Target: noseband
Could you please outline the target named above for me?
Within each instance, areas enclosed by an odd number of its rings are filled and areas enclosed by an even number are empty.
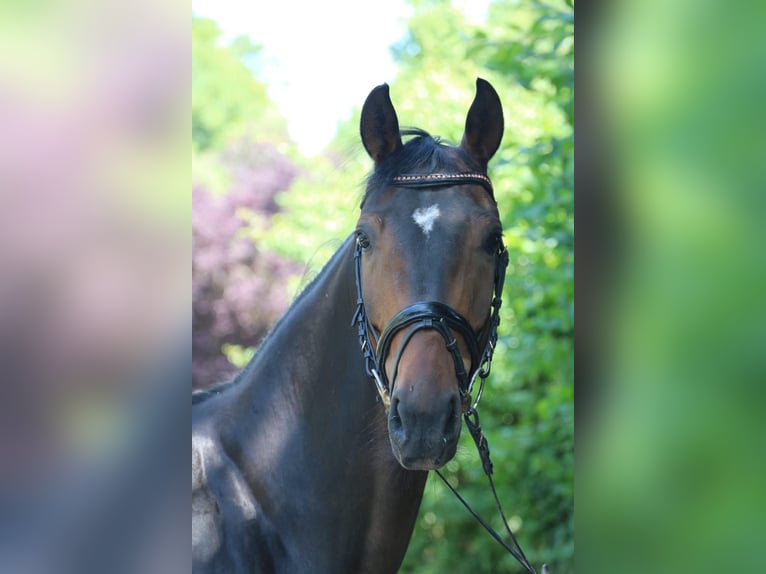
[[[499,312],[502,302],[502,291],[508,259],[508,251],[501,245],[495,255],[494,291],[488,320],[481,332],[477,335],[466,319],[448,305],[435,301],[420,301],[406,307],[393,316],[378,337],[367,316],[363,298],[361,269],[362,241],[357,237],[354,254],[357,295],[357,306],[351,324],[357,326],[360,345],[365,361],[366,372],[374,381],[384,407],[388,412],[392,388],[395,382],[400,361],[407,344],[418,331],[431,328],[442,336],[453,360],[464,413],[475,409],[481,399],[486,379],[490,373],[492,359],[497,339],[497,329],[500,321]],[[401,175],[393,178],[391,183],[413,188],[440,187],[457,184],[480,184],[493,196],[491,182],[486,175],[478,173],[438,173],[425,175]],[[395,335],[404,329],[408,329],[395,357],[391,383],[385,369],[385,361]],[[471,370],[467,372],[453,331],[458,332],[463,338],[470,354]],[[471,405],[471,393],[478,376],[481,382],[476,399]],[[481,341],[486,336],[483,352],[479,351]],[[371,346],[370,333],[375,340],[376,350]]]

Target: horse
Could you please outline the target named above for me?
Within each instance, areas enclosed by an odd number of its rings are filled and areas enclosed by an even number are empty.
[[[361,142],[374,163],[361,203],[357,226],[274,327],[251,361],[233,381],[192,395],[192,553],[194,573],[396,573],[404,557],[415,524],[428,472],[442,467],[455,456],[463,415],[471,406],[474,381],[485,377],[497,337],[498,312],[507,257],[502,238],[502,226],[487,168],[502,139],[504,125],[501,101],[490,83],[478,77],[460,145],[452,146],[420,129],[401,129],[386,83],[373,89],[363,105],[360,122]]]

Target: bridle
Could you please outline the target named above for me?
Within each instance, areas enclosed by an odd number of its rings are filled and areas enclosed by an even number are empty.
[[[501,241],[495,254],[495,266],[493,296],[488,319],[479,334],[475,333],[467,320],[447,304],[436,301],[420,301],[407,306],[392,317],[379,335],[371,324],[367,315],[363,298],[361,265],[363,242],[361,238],[357,237],[354,250],[357,305],[351,324],[357,326],[360,346],[365,362],[366,372],[373,380],[386,411],[390,408],[390,397],[400,361],[407,344],[418,331],[425,329],[435,329],[442,337],[453,359],[464,414],[476,409],[481,399],[486,379],[490,374],[492,358],[497,341],[497,329],[500,321],[499,310],[502,304],[502,292],[508,260],[508,253]],[[491,183],[488,177],[479,173],[439,173],[424,175],[401,175],[393,178],[392,183],[414,188],[420,188],[472,183],[482,185],[493,196]],[[390,350],[393,337],[403,329],[407,330],[396,354],[390,380],[385,367],[385,360]],[[468,348],[471,368],[468,373],[453,332],[460,333]],[[478,377],[480,384],[476,400],[471,404],[471,393]],[[479,351],[482,339],[486,339],[482,352]],[[370,339],[371,334],[375,342],[375,350]]]
[[[417,332],[424,329],[435,329],[442,337],[453,359],[464,419],[478,450],[499,512],[513,545],[509,545],[487,522],[478,515],[447,480],[439,470],[435,471],[453,493],[485,529],[531,574],[537,573],[528,561],[511,530],[499,501],[492,477],[493,467],[490,457],[489,446],[480,426],[477,408],[482,397],[486,380],[490,373],[492,360],[498,336],[497,331],[500,322],[499,311],[502,304],[502,291],[509,258],[507,250],[501,241],[495,254],[495,267],[493,296],[487,321],[478,336],[464,317],[447,304],[435,301],[420,301],[407,306],[392,317],[379,335],[370,322],[365,309],[362,287],[362,268],[363,237],[357,235],[354,251],[357,300],[351,325],[357,326],[360,347],[364,358],[366,372],[373,380],[387,414],[391,405],[391,395],[401,357],[408,343]],[[399,175],[392,178],[390,183],[409,188],[429,188],[460,184],[479,184],[495,199],[491,182],[485,174],[474,172],[459,173],[438,173],[422,175]],[[385,363],[394,335],[408,328],[395,356],[391,383],[386,372]],[[458,332],[465,341],[470,355],[471,369],[468,373],[453,332]],[[480,384],[475,401],[471,402],[471,393],[478,377]],[[486,338],[483,351],[479,353],[481,341]],[[375,350],[370,339],[371,334],[375,342]],[[548,574],[544,564],[542,574]]]

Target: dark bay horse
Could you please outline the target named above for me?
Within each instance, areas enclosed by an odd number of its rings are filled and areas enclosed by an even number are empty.
[[[393,573],[400,567],[412,533],[428,471],[442,466],[454,456],[461,427],[461,415],[471,404],[471,386],[490,358],[497,334],[497,313],[507,257],[502,241],[502,228],[486,167],[500,144],[504,128],[500,99],[489,83],[479,78],[460,146],[452,147],[419,130],[400,131],[387,84],[374,88],[364,104],[361,119],[361,141],[374,162],[356,228],[271,332],[252,361],[234,381],[192,396],[192,548],[194,573]],[[401,135],[413,136],[404,144]]]

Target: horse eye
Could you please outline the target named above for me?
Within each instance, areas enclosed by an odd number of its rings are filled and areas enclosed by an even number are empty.
[[[360,231],[361,232],[357,232],[357,243],[361,249],[365,250],[370,247],[370,242],[369,238],[365,233]]]
[[[488,254],[492,254],[501,253],[505,250],[504,241],[503,243],[502,233],[496,232],[489,235],[485,241],[484,248]]]

